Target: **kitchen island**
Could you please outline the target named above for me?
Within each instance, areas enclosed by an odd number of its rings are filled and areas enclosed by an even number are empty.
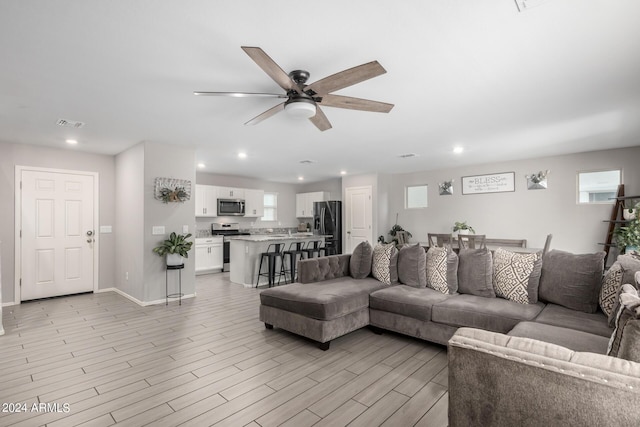
[[[261,253],[266,252],[270,244],[277,243],[284,243],[285,250],[288,250],[289,246],[292,242],[304,241],[305,248],[309,241],[319,240],[324,242],[324,236],[314,235],[311,233],[294,233],[290,234],[276,234],[240,236],[229,237],[230,247],[230,280],[234,283],[241,284],[247,287],[255,287],[259,269]],[[260,277],[260,285],[267,285],[268,281],[267,277]],[[265,259],[262,271],[267,272],[267,263]],[[276,273],[280,271],[280,264],[276,264]]]

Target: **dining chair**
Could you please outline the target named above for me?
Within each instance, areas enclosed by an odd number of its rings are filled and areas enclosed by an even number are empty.
[[[527,248],[527,239],[505,239],[487,238],[485,241],[487,245],[497,246],[504,247],[514,247]]]
[[[432,233],[428,233],[428,241],[430,247],[443,247],[446,245],[452,246],[454,240],[452,233],[446,234]]]
[[[477,249],[486,248],[486,235],[470,234],[458,234],[458,245],[459,249]]]

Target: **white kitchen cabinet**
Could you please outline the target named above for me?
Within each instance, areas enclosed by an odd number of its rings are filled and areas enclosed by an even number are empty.
[[[218,192],[217,194],[218,198],[235,199],[245,199],[245,189],[238,188],[222,187],[218,187]]]
[[[223,271],[223,237],[212,237],[210,238],[197,238],[195,246],[195,270],[196,274],[203,274],[212,272],[218,270]]]
[[[254,218],[261,218],[264,214],[264,191],[255,189],[244,189],[245,205],[245,217]]]
[[[296,194],[296,218],[309,218],[313,217],[313,206],[314,202],[323,201],[329,200],[330,196],[330,192],[311,192],[307,193],[300,193]]]
[[[196,187],[195,195],[196,217],[217,217],[217,207],[218,187],[215,186],[195,184],[195,189]]]

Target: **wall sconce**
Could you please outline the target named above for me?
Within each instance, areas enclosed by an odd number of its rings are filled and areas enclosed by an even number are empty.
[[[443,182],[438,184],[439,190],[439,195],[452,195],[453,193],[453,181],[455,180],[451,179],[453,180],[445,181]]]
[[[534,174],[526,175],[525,176],[527,180],[527,187],[529,190],[538,189],[547,189],[547,176],[550,172],[550,169],[545,171],[540,171]]]

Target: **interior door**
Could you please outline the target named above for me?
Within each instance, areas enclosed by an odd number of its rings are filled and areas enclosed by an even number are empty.
[[[22,281],[20,301],[85,292],[94,291],[94,259],[93,255],[95,240],[94,215],[94,176],[71,173],[64,173],[28,170],[23,170],[21,177],[22,186],[21,195],[21,275]]]
[[[366,241],[373,245],[372,214],[373,210],[372,197],[372,190],[370,186],[367,187],[352,187],[346,188],[345,193],[346,198],[345,215],[346,240],[345,245],[345,253],[352,253],[353,249],[361,242]]]

